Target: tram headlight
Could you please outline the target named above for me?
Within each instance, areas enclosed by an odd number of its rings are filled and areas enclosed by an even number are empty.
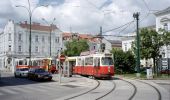
[[[110,65],[108,68],[108,72],[110,72]]]

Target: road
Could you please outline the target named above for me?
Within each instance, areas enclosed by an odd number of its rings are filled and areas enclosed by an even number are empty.
[[[87,90],[87,87],[76,86],[70,85],[59,85],[57,81],[55,80],[48,82],[38,82],[29,80],[25,78],[16,78],[12,75],[14,74],[2,73],[2,77],[0,81],[0,100],[53,100],[57,98],[60,98],[66,95],[70,95],[70,94],[78,92],[86,88]]]
[[[110,80],[97,80],[81,77],[74,76],[73,78],[68,78],[62,79],[62,83],[60,85],[57,79],[57,76],[54,75],[54,77],[53,81],[48,82],[38,82],[29,80],[25,78],[14,78],[13,74],[5,73],[3,73],[0,82],[0,99],[3,100],[114,100],[166,100],[170,100],[170,93],[169,88],[170,84],[170,80],[146,80],[128,79],[124,79],[114,78]]]

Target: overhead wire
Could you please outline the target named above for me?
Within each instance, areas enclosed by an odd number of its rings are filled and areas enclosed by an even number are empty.
[[[151,11],[151,10],[145,0],[142,0],[144,3],[149,12]]]
[[[127,23],[117,27],[112,29],[110,29],[106,31],[105,31],[101,33],[105,33],[119,29],[133,22],[135,22],[133,21],[135,20],[131,21]]]

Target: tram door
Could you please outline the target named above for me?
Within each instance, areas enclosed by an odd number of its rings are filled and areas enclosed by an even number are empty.
[[[75,72],[75,71],[74,68],[75,70],[74,66],[75,68],[76,62],[76,58],[68,58],[67,62],[66,60],[67,72],[67,74],[70,78]]]

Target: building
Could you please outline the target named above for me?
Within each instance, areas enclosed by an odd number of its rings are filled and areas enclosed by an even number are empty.
[[[170,32],[170,7],[169,7],[165,9],[155,13],[156,19],[156,31],[159,31],[159,29],[163,29]],[[170,45],[168,46],[164,46],[161,48],[160,49],[160,53],[162,56],[162,58],[170,58]]]
[[[126,52],[130,50],[132,50],[132,46],[134,41],[135,41],[136,35],[135,31],[134,33],[130,33],[124,36],[126,37],[122,38],[122,49],[125,53]],[[141,59],[140,62],[141,67],[149,67],[153,66],[153,61],[154,60],[150,59],[145,60],[147,59]],[[144,27],[142,28],[155,29],[154,24],[153,26]]]
[[[111,42],[112,48],[122,49],[122,41],[118,40],[109,40],[110,44]]]
[[[113,49],[112,48],[111,44],[107,39],[103,38],[102,41],[98,38],[95,37],[95,36],[88,34],[73,33],[65,33],[67,32],[63,33],[63,43],[67,43],[66,42],[71,40],[74,39],[79,39],[77,40],[82,39],[87,40],[89,47],[89,51],[99,51],[100,47],[100,43],[104,43],[105,45],[105,51],[109,52]],[[65,45],[64,48],[66,49]]]
[[[10,20],[9,20],[4,29],[3,33],[0,34],[0,69],[4,69],[12,71],[14,71],[15,61],[16,58],[29,58],[29,25],[26,20],[24,23],[14,23],[14,21]],[[32,23],[32,34],[31,39],[32,37],[31,46],[31,56],[32,58],[39,57],[50,57],[50,29],[52,29],[51,36],[51,57],[57,57],[55,56],[59,53],[58,52],[62,47],[62,32],[54,25],[48,26],[42,25],[39,23],[34,23],[36,22]]]

